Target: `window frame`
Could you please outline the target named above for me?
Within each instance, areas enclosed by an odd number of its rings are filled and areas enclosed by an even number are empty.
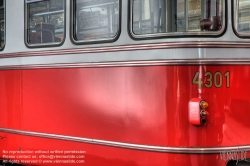
[[[76,45],[90,44],[107,43],[111,43],[117,41],[121,33],[121,22],[122,16],[121,18],[122,12],[122,0],[118,0],[119,2],[119,11],[118,18],[119,16],[118,27],[117,34],[112,38],[95,39],[87,40],[76,40],[74,36],[75,34],[76,19],[78,19],[75,16],[76,12],[75,7],[76,0],[71,0],[70,5],[70,38],[72,43]]]
[[[4,16],[4,39],[3,43],[4,41],[4,45],[2,48],[0,45],[0,51],[3,51],[6,45],[6,0],[3,0]]]
[[[222,11],[223,9],[223,16],[222,14],[223,23],[221,29],[218,31],[206,31],[202,32],[202,31],[197,32],[193,31],[185,32],[169,32],[163,33],[145,34],[135,34],[133,31],[133,1],[135,0],[129,0],[129,21],[128,19],[129,25],[129,35],[135,40],[153,39],[164,38],[188,38],[192,37],[196,38],[201,37],[207,37],[214,38],[222,36],[226,31],[227,27],[227,13],[228,4],[227,0],[222,0],[223,4]]]
[[[250,38],[250,32],[246,33],[247,32],[239,32],[238,29],[238,25],[239,7],[238,3],[239,5],[239,0],[232,0],[232,12],[233,30],[236,36],[238,36],[240,38]]]
[[[29,48],[34,48],[51,47],[55,47],[62,46],[64,44],[66,37],[66,22],[67,24],[66,15],[66,0],[62,0],[64,1],[64,24],[63,26],[64,36],[63,40],[59,43],[58,42],[56,43],[57,42],[51,43],[53,42],[49,43],[44,43],[30,44],[28,41],[29,28],[28,26],[29,22],[28,17],[29,19],[28,15],[29,15],[28,11],[28,7],[27,7],[29,3],[40,2],[45,1],[43,0],[25,0],[24,3],[24,10],[25,10],[24,12],[25,16],[24,14],[25,19],[24,30],[25,31],[24,34],[25,45]]]

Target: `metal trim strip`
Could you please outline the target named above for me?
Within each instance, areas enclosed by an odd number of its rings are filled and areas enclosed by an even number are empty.
[[[94,144],[98,145],[114,147],[119,148],[123,148],[137,150],[149,151],[154,152],[173,153],[194,154],[210,154],[219,153],[223,151],[250,151],[250,145],[229,146],[227,147],[199,147],[195,148],[181,147],[177,147],[157,146],[147,145],[128,143],[119,142],[95,139],[72,136],[45,133],[20,130],[4,128],[0,128],[0,132],[4,132],[14,134],[22,135],[27,136],[31,136],[45,138],[62,140],[69,141],[85,143],[90,144]]]
[[[148,60],[150,61],[136,61],[116,62],[110,62],[82,63],[68,63],[38,64],[35,65],[31,64],[25,64],[4,66],[0,66],[0,70],[12,70],[33,69],[46,69],[67,68],[90,68],[111,67],[123,67],[144,66],[161,66],[182,65],[250,65],[250,58],[245,58],[241,59],[178,59],[162,60],[154,61]]]
[[[43,51],[34,51],[24,52],[8,53],[4,53],[0,54],[0,58],[6,58],[21,57],[36,56],[40,56],[61,55],[77,54],[96,53],[109,52],[128,51],[145,50],[162,49],[183,48],[250,48],[250,43],[246,42],[240,42],[242,43],[236,42],[172,42],[168,43],[155,43],[151,44],[127,45],[123,45],[104,47],[90,47],[78,49],[79,48],[69,49],[63,49],[59,50],[59,49]]]

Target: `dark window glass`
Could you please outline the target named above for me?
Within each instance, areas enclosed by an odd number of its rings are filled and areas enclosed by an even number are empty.
[[[4,0],[0,0],[0,41],[1,43],[0,48],[3,48],[5,44],[5,4],[4,6],[5,1]]]
[[[50,44],[57,43],[61,43],[63,40],[65,36],[64,24],[65,20],[65,13],[64,9],[65,1],[63,0],[45,0],[43,1],[27,1],[27,26],[28,30],[27,39],[27,43],[32,45],[33,44],[42,44],[46,43]]]
[[[223,0],[132,0],[132,30],[133,34],[138,35],[146,34],[169,33],[182,32],[193,33],[198,32],[197,34],[201,34],[200,32],[213,32],[220,31],[222,27],[223,17]]]
[[[75,25],[73,28],[73,36],[75,41],[79,41],[81,42],[101,40],[108,40],[112,39],[116,37],[119,29],[119,0],[75,0],[74,3],[74,19]]]
[[[238,16],[237,21],[238,19],[237,25],[238,23],[237,27],[237,31],[240,32],[246,33],[250,33],[250,0],[238,0]]]

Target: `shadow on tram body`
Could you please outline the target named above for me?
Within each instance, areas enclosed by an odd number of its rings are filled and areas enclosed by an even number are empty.
[[[242,161],[232,160],[228,161],[226,166],[250,166],[250,159],[249,159]]]

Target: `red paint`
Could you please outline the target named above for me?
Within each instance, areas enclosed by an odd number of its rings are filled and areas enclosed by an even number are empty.
[[[21,129],[20,126],[21,114],[20,116],[21,106],[21,71],[16,70],[12,70],[10,71],[0,71],[0,112],[1,110],[0,119],[0,125],[1,127],[10,128]]]
[[[148,145],[182,147],[212,147],[250,145],[250,123],[249,119],[250,111],[250,97],[248,89],[250,89],[250,66],[227,65],[217,66],[197,66],[160,66],[126,67],[83,68],[57,69],[15,70],[0,71],[0,108],[1,112],[0,121],[0,127],[73,136],[113,141]],[[7,139],[0,139],[1,149],[16,149],[20,148],[25,149],[81,149],[87,151],[86,158],[87,165],[134,165],[138,166],[153,165],[170,165],[174,163],[192,165],[225,165],[225,161],[220,160],[219,154],[205,155],[160,153],[118,148],[42,138],[31,137],[4,133],[0,133],[0,135],[6,135]],[[198,127],[189,123],[188,102],[193,98],[202,98],[210,104],[207,109],[209,113],[207,124]],[[218,71],[223,74],[230,71],[230,85],[228,89],[226,77],[222,76],[222,84],[220,88],[213,86],[207,89],[204,85],[208,78],[203,75],[208,71],[214,75]],[[201,89],[191,83],[197,71],[201,72],[203,85]]]

